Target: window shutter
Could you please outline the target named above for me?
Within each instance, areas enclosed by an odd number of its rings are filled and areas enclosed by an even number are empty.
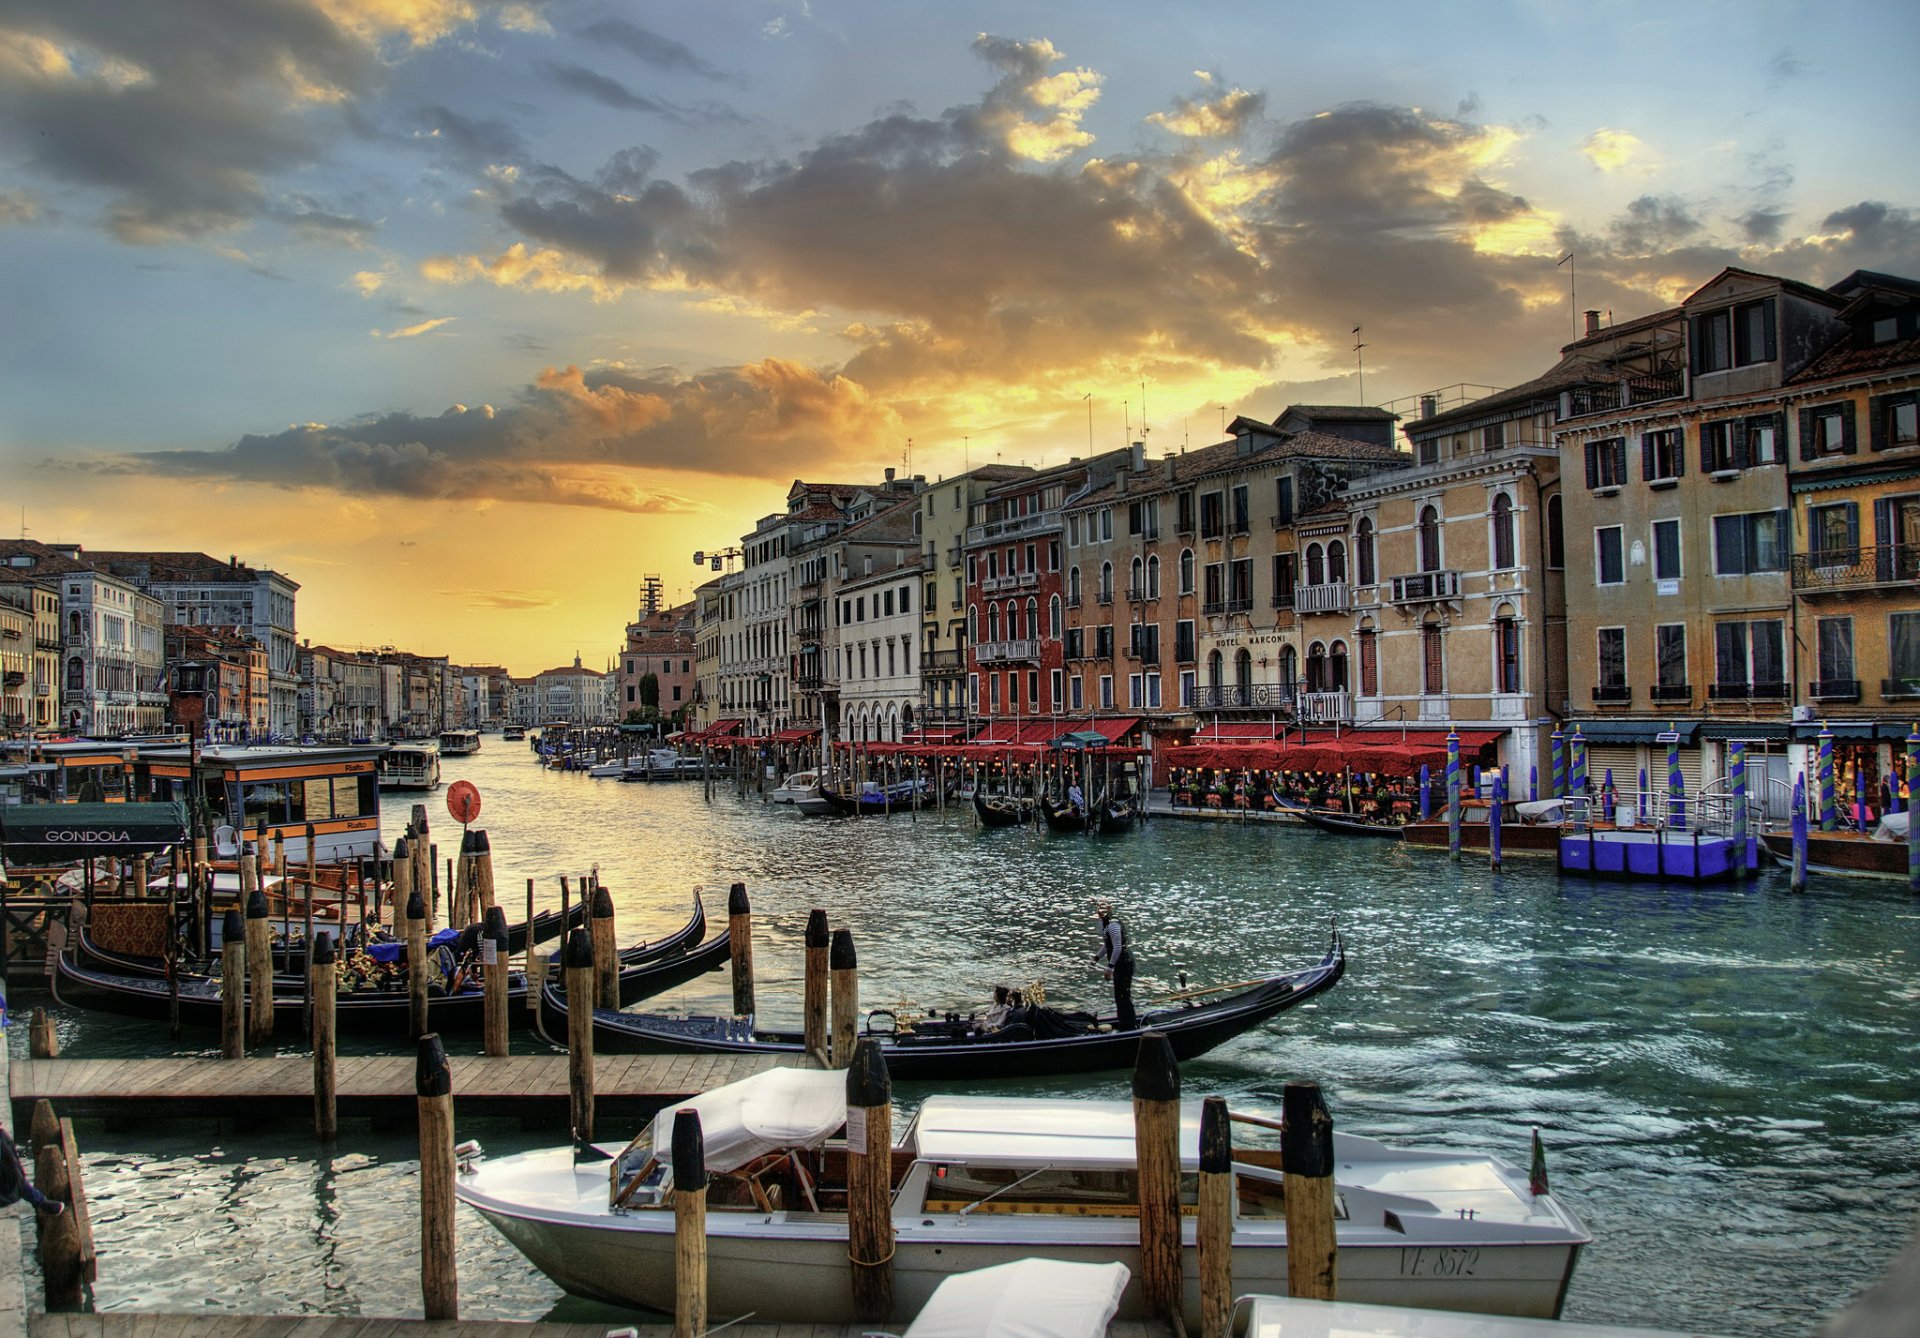
[[[1774,361],[1777,356],[1776,333],[1776,299],[1769,297],[1763,302],[1764,342],[1762,361]]]
[[[1869,404],[1869,422],[1870,448],[1874,453],[1887,449],[1888,426],[1887,422],[1889,406],[1892,396],[1870,397]]]
[[[1656,473],[1654,457],[1654,433],[1643,433],[1641,440],[1641,464],[1643,481],[1650,481],[1656,477]]]
[[[1685,473],[1685,427],[1672,429],[1674,435],[1672,453],[1674,478],[1683,477]]]
[[[1846,525],[1846,547],[1857,551],[1860,541],[1859,510],[1857,502],[1843,502]]]
[[[1694,316],[1689,320],[1690,348],[1690,372],[1697,377],[1705,370],[1706,354],[1706,334],[1703,316]]]
[[[1713,456],[1713,430],[1716,425],[1702,423],[1699,428],[1699,456],[1702,475],[1715,471],[1716,462]],[[1731,432],[1733,424],[1722,425],[1726,431]]]
[[[1734,468],[1745,469],[1752,466],[1749,422],[1736,420],[1727,426],[1731,440],[1731,457]]]
[[[1851,455],[1857,453],[1857,442],[1855,422],[1855,405],[1851,399],[1841,405],[1843,428],[1843,453]]]
[[[1586,457],[1586,480],[1589,490],[1596,490],[1599,485],[1599,457],[1600,443],[1588,442],[1585,447]]]
[[[1799,411],[1799,458],[1803,461],[1811,461],[1816,459],[1818,455],[1817,446],[1814,437],[1814,415],[1812,410],[1804,408]]]

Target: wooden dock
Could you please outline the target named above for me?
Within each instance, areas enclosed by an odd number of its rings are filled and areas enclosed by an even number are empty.
[[[312,1065],[307,1056],[227,1060],[216,1058],[14,1060],[10,1067],[13,1127],[24,1128],[36,1099],[50,1099],[62,1115],[145,1119],[243,1115],[246,1119],[287,1118],[310,1122],[313,1109]],[[761,1056],[606,1055],[595,1058],[595,1112],[612,1117],[646,1117],[667,1105],[778,1065],[783,1061]],[[458,1057],[451,1059],[455,1105],[460,1114],[568,1118],[568,1057],[551,1053],[532,1056]],[[338,1111],[342,1117],[363,1116],[410,1124],[416,1107],[414,1056],[340,1056],[336,1071]]]
[[[603,1338],[610,1333],[626,1332],[624,1326],[601,1323],[523,1323],[476,1321],[427,1321],[318,1316],[286,1317],[243,1317],[210,1313],[165,1315],[124,1313],[35,1315],[31,1320],[30,1338]],[[750,1322],[726,1326],[728,1338],[855,1338],[878,1331],[898,1333],[906,1328],[905,1320],[888,1325],[758,1324]],[[1109,1338],[1158,1338],[1171,1332],[1166,1326],[1136,1321],[1120,1321],[1110,1325]],[[634,1326],[636,1338],[673,1338],[672,1324]]]

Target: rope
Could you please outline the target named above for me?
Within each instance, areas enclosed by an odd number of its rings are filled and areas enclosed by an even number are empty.
[[[897,1250],[897,1241],[891,1243],[886,1253],[882,1258],[872,1261],[866,1261],[856,1258],[850,1247],[847,1256],[850,1262],[857,1267],[881,1267],[891,1262]]]

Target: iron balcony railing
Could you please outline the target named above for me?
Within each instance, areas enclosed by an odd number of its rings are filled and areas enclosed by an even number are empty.
[[[1592,698],[1595,704],[1607,704],[1614,705],[1631,703],[1633,692],[1631,685],[1624,684],[1595,686],[1592,691]]]
[[[1251,683],[1240,684],[1200,685],[1195,688],[1194,707],[1203,710],[1236,710],[1293,711],[1299,690],[1297,683]]]
[[[1780,681],[1758,681],[1754,682],[1715,682],[1709,686],[1709,699],[1714,700],[1773,700],[1784,699],[1788,693],[1788,684]],[[1664,700],[1660,689],[1655,688],[1653,700]]]
[[[1808,697],[1815,700],[1857,701],[1860,695],[1860,681],[1856,679],[1815,680],[1809,687]]]
[[[1389,602],[1395,604],[1430,602],[1459,599],[1461,590],[1461,573],[1457,570],[1436,570],[1392,577],[1390,581]]]
[[[1040,658],[1040,641],[1032,639],[986,641],[979,644],[975,653],[980,663],[994,663],[1018,661],[1034,661]]]
[[[965,543],[970,546],[974,544],[1017,537],[1059,529],[1061,525],[1061,513],[1057,510],[1051,510],[970,527],[966,530]]]
[[[1896,584],[1904,586],[1920,579],[1920,544],[1884,544],[1879,545],[1816,549],[1791,558],[1792,584],[1794,589],[1809,593]]]
[[[1651,688],[1651,700],[1655,702],[1690,702],[1694,694],[1694,688],[1689,683],[1667,684],[1656,683]]]
[[[1317,585],[1302,585],[1295,587],[1294,606],[1296,612],[1303,614],[1349,612],[1351,605],[1350,589],[1345,582],[1330,582]]]
[[[1688,392],[1685,371],[1677,370],[1630,374],[1608,382],[1574,387],[1562,393],[1559,417],[1565,419],[1611,412],[1653,402],[1682,397]]]

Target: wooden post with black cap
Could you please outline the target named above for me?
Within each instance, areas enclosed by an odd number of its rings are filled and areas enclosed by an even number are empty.
[[[428,914],[425,901],[417,885],[409,894],[407,902],[407,931],[406,948],[408,963],[409,1019],[410,1037],[417,1041],[430,1032],[427,949]]]
[[[751,906],[745,882],[731,884],[728,899],[729,950],[733,991],[733,1013],[745,1017],[755,1012]]]
[[[563,956],[563,964],[568,1005],[568,1037],[570,1116],[575,1143],[589,1143],[593,1138],[594,1108],[593,1014],[594,1010],[593,952],[588,933],[583,929],[574,929],[568,933]]]
[[[1144,1308],[1147,1318],[1174,1323],[1182,1313],[1182,1253],[1179,1193],[1180,1164],[1179,1157],[1180,1084],[1177,1063],[1169,1040],[1161,1032],[1143,1032],[1131,1084],[1137,1162],[1140,1275]]]
[[[675,1230],[674,1338],[699,1338],[707,1332],[708,1271],[706,1223],[708,1189],[702,1130],[698,1110],[687,1108],[676,1112],[672,1128],[671,1160]]]
[[[246,968],[245,921],[237,909],[230,908],[224,913],[221,958],[222,979],[221,984],[221,1054],[224,1059],[239,1059],[245,1055]]]
[[[1317,1083],[1286,1083],[1283,1094],[1283,1125],[1281,1140],[1287,1239],[1288,1290],[1290,1296],[1330,1301],[1337,1299],[1337,1247],[1335,1233],[1333,1125]]]
[[[485,910],[481,955],[483,986],[483,1034],[484,1054],[501,1058],[509,1054],[508,1009],[509,964],[508,932],[504,909],[496,905]]]
[[[604,887],[596,886],[591,895],[589,924],[591,931],[590,941],[593,958],[594,983],[593,992],[584,1001],[589,1005],[616,1010],[620,1009],[619,986],[620,963],[617,946],[614,906],[610,891]]]
[[[440,1037],[432,1032],[418,1039],[416,1078],[420,1158],[421,1278],[425,1317],[428,1321],[457,1319],[458,1310],[455,1226],[455,1166],[454,1121],[450,1066]]]
[[[848,1249],[855,1316],[862,1323],[887,1322],[892,1314],[894,1239],[891,1212],[891,1085],[883,1051],[872,1038],[863,1038],[856,1047],[846,1076],[848,1195]]]
[[[247,1034],[249,1045],[259,1045],[270,1041],[274,1030],[272,933],[267,900],[257,881],[253,857],[242,855],[240,864],[241,884],[245,901],[245,921],[244,936],[250,1000]]]
[[[859,990],[856,947],[851,932],[847,927],[833,930],[829,950],[831,1037],[830,1059],[835,1067],[845,1068],[851,1064],[859,1025]]]
[[[803,1000],[803,1047],[822,1068],[828,1067],[827,1042],[830,935],[825,911],[817,908],[810,911],[805,932]]]
[[[1196,1248],[1200,1293],[1202,1338],[1228,1338],[1233,1301],[1232,1279],[1233,1181],[1230,1118],[1226,1099],[1216,1096],[1206,1097],[1201,1112],[1197,1197]]]

